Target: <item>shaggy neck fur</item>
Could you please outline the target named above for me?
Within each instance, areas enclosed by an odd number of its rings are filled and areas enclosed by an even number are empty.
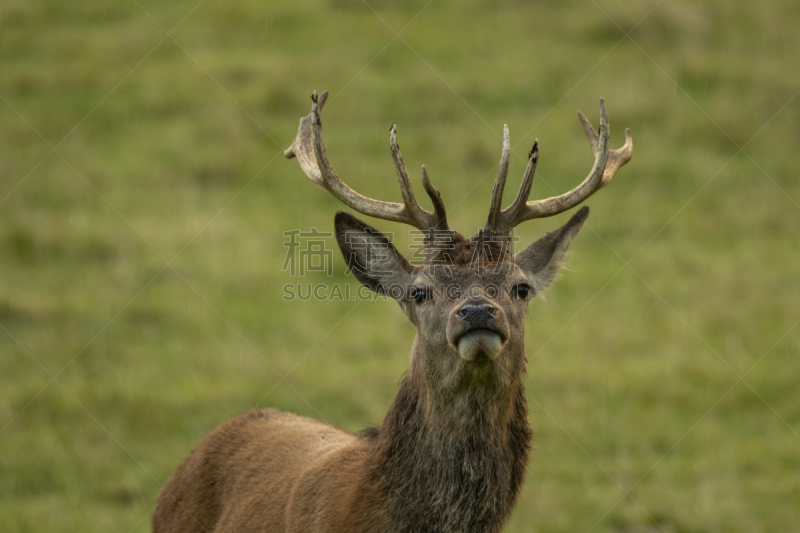
[[[499,392],[481,406],[476,401],[474,417],[465,421],[463,415],[453,412],[449,421],[447,412],[432,399],[412,367],[379,431],[369,436],[375,446],[371,461],[371,483],[382,495],[385,516],[392,532],[498,532],[510,513],[524,478],[531,437],[531,431],[527,421],[527,404],[521,378],[517,380],[511,390]]]

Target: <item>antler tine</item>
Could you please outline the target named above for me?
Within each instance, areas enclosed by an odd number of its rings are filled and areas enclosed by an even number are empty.
[[[633,145],[631,129],[626,127],[625,134],[625,144],[619,149],[609,151],[608,159],[601,183],[598,189],[607,185],[612,179],[620,168],[630,161],[632,157]]]
[[[509,166],[510,156],[510,139],[508,126],[504,124],[503,143],[503,149],[492,193],[488,218],[485,230],[490,231],[497,227],[501,215],[503,194]]]
[[[326,90],[320,97],[315,90],[312,96],[312,109],[308,116],[301,118],[297,135],[293,143],[283,154],[289,159],[296,157],[303,172],[313,181],[327,190],[346,205],[362,214],[387,220],[409,224],[423,231],[434,227],[438,229],[444,223],[443,229],[447,229],[445,219],[421,208],[415,199],[396,141],[395,128],[393,124],[390,137],[394,161],[401,187],[404,203],[386,202],[365,197],[349,187],[340,179],[333,169],[327,157],[322,135],[320,113],[328,95]]]
[[[574,189],[559,196],[529,202],[525,201],[530,190],[529,173],[531,182],[535,165],[534,152],[539,152],[535,144],[519,196],[515,202],[501,213],[499,223],[494,229],[496,233],[509,231],[518,224],[527,220],[552,216],[567,210],[581,203],[601,188],[608,184],[619,169],[631,159],[633,146],[630,129],[626,129],[626,142],[622,148],[609,151],[609,141],[610,133],[606,108],[602,97],[600,103],[601,112],[599,133],[595,131],[583,114],[578,112],[585,133],[595,156],[595,161],[592,169],[586,179]]]
[[[445,206],[439,191],[432,185],[429,179],[426,166],[423,163],[422,168],[422,173],[423,185],[433,204],[434,210],[434,228],[438,230],[447,231],[448,227]]]
[[[528,198],[530,193],[539,155],[539,148],[538,139],[536,139],[528,157],[528,162],[518,194],[516,198],[509,207],[501,213],[502,223],[508,227],[494,229],[495,232],[502,232],[510,230],[514,226],[509,226],[522,210],[526,207]]]
[[[392,124],[390,131],[390,144],[392,156],[406,209],[411,217],[415,220],[414,226],[423,230],[432,228],[439,229],[447,229],[443,203],[438,192],[431,184],[427,175],[427,171],[423,164],[423,184],[434,205],[434,213],[424,210],[418,203],[415,197],[397,141],[396,124]]]

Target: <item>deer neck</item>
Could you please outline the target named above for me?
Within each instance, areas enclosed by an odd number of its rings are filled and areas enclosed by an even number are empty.
[[[527,405],[521,377],[515,380],[512,387],[488,392],[486,387],[475,387],[474,393],[464,389],[455,395],[442,392],[427,385],[421,373],[413,364],[409,374],[404,380],[399,392],[375,439],[372,476],[384,496],[384,510],[391,525],[390,531],[434,531],[444,533],[470,531],[498,532],[511,511],[524,478],[531,437],[531,431],[527,421]]]

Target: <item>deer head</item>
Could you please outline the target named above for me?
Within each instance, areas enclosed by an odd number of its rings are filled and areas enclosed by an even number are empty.
[[[470,417],[473,402],[461,400],[489,398],[510,390],[524,371],[524,319],[529,303],[552,283],[570,243],[588,218],[589,208],[584,206],[566,224],[515,254],[511,251],[511,229],[527,220],[555,215],[576,206],[610,182],[619,168],[632,158],[631,130],[626,130],[626,144],[618,150],[609,150],[609,124],[602,98],[599,133],[579,111],[579,117],[596,159],[590,173],[580,185],[565,194],[541,200],[528,201],[539,153],[538,140],[533,144],[517,198],[503,210],[502,199],[509,164],[510,146],[508,127],[504,127],[503,148],[485,227],[470,240],[449,229],[443,200],[429,179],[426,167],[422,167],[422,182],[435,211],[429,212],[417,203],[397,142],[395,125],[390,128],[391,152],[404,203],[385,202],[365,197],[347,186],[332,169],[323,142],[320,115],[328,94],[313,94],[311,114],[301,119],[297,138],[284,155],[288,158],[296,157],[305,174],[355,211],[373,217],[408,224],[425,233],[425,263],[412,266],[383,234],[347,213],[339,212],[335,219],[336,236],[346,262],[359,281],[369,289],[395,299],[418,331],[412,351],[411,373],[427,392],[431,409],[443,408]]]

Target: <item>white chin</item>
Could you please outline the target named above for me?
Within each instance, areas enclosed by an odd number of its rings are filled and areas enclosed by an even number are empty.
[[[499,353],[503,343],[499,335],[490,331],[482,330],[467,333],[458,340],[458,348],[461,358],[467,361],[474,361],[482,353],[491,360],[495,359]]]

